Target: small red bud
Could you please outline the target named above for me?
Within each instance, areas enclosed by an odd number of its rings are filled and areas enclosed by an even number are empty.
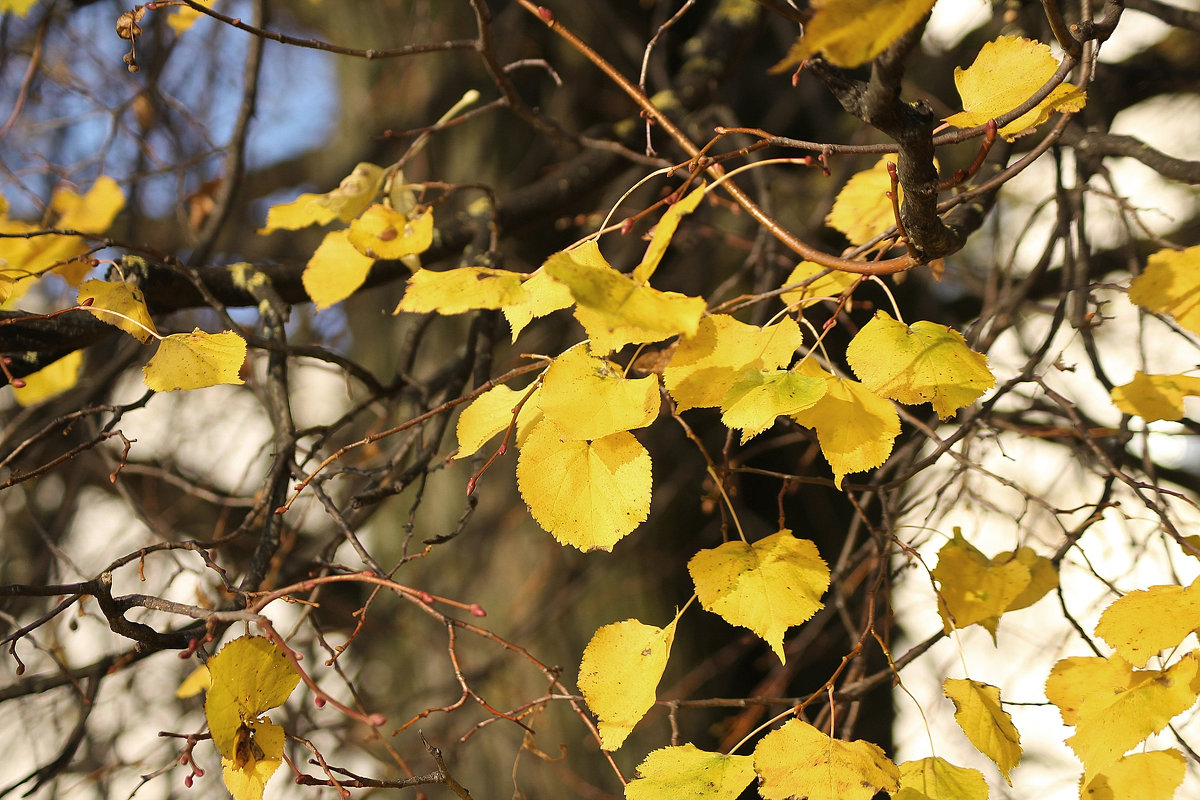
[[[322,708],[326,705],[326,701],[324,697],[318,695],[314,697],[313,701],[316,708]]]
[[[193,784],[193,778],[192,774],[189,774],[184,777],[184,784],[186,788],[192,788]]]
[[[470,613],[474,616],[481,618],[486,616],[486,611],[477,603],[473,603],[469,608]]]
[[[538,6],[537,11],[538,15],[546,24],[551,25],[554,23],[554,17],[551,10],[541,6]]]
[[[88,297],[81,301],[79,305],[83,307],[89,307],[93,305],[94,301],[94,297]]]
[[[281,505],[274,510],[275,515],[281,515],[285,514],[287,510],[286,506]]]
[[[15,674],[19,676],[23,675],[25,673],[26,669],[24,664],[19,664],[15,670]]]
[[[419,598],[423,603],[432,605],[435,601],[435,599],[430,593],[426,592],[420,592]]]
[[[26,382],[20,378],[14,378],[9,384],[14,388],[23,388],[26,386]]]
[[[373,727],[380,727],[386,724],[386,716],[379,713],[374,713],[369,716],[368,719],[369,724]]]
[[[466,496],[470,497],[474,493],[476,486],[476,477],[472,476],[468,481],[466,485]]]

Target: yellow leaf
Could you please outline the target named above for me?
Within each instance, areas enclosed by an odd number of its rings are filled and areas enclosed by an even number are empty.
[[[109,176],[101,175],[85,195],[81,196],[69,189],[56,190],[51,201],[51,207],[58,215],[56,227],[90,233],[102,233],[110,227],[116,216],[123,209],[125,201],[124,196],[117,182]]]
[[[705,191],[701,185],[686,196],[669,207],[663,215],[655,229],[644,258],[632,272],[632,277],[635,282],[644,283],[649,280],[659,264],[682,217],[692,212],[703,198]]]
[[[1200,244],[1182,251],[1164,249],[1149,256],[1146,269],[1131,282],[1129,290],[1130,301],[1152,312],[1169,314],[1183,327],[1200,335]]]
[[[343,179],[338,188],[324,194],[303,193],[294,201],[269,208],[265,226],[259,230],[258,234],[268,234],[277,230],[294,230],[313,225],[324,225],[336,219],[349,222],[357,217],[371,205],[381,186],[383,177],[383,168],[363,161],[357,165],[350,175]]]
[[[565,439],[582,440],[595,440],[616,433],[650,425],[658,415],[661,403],[656,374],[639,379],[626,379],[615,365],[591,354],[585,344],[570,348],[558,356],[545,373],[540,393],[539,406],[543,414],[556,425],[558,435]]]
[[[0,0],[0,13],[12,12],[19,16],[25,16],[38,0]]]
[[[990,559],[964,538],[956,526],[953,538],[939,549],[937,566],[932,570],[932,576],[939,583],[938,606],[946,632],[979,623],[995,637],[1000,617],[1006,612],[1031,605],[1058,583],[1051,566],[1048,585],[1045,565],[1050,563],[1027,548],[1020,548],[1025,554],[1002,553]],[[1033,583],[1033,571],[1039,569],[1039,583],[1032,592],[1026,593]]]
[[[533,320],[572,305],[574,301],[569,288],[555,280],[543,269],[537,269],[521,286],[521,296],[518,300],[504,306],[502,311],[509,323],[512,333],[513,343],[521,331]]]
[[[607,550],[647,518],[651,499],[652,480],[650,455],[629,432],[619,432],[591,442],[565,439],[550,420],[542,420],[533,426],[520,449],[516,473],[520,492],[535,520],[561,543],[584,551]]]
[[[818,53],[835,65],[846,67],[856,67],[874,58],[915,25],[930,11],[936,0],[812,0],[810,7],[814,12],[812,19],[805,27],[803,36],[794,44],[785,58],[771,69],[775,72],[782,72],[801,65],[803,61]]]
[[[597,630],[584,651],[580,665],[578,685],[590,709],[596,714],[603,750],[617,750],[655,701],[657,687],[667,663],[677,620],[673,620],[665,629],[644,624],[634,618],[604,626]]]
[[[51,199],[51,208],[56,216],[53,226],[65,230],[74,230],[83,233],[102,233],[108,230],[117,215],[124,207],[124,196],[117,182],[109,176],[101,175],[90,189],[82,196],[68,187],[56,189]],[[65,235],[47,235],[31,240],[16,258],[6,255],[12,266],[33,275],[54,268],[72,285],[78,285],[92,267],[89,261],[77,259],[89,250],[87,245],[80,237]]]
[[[427,209],[416,218],[411,218],[388,206],[381,204],[374,204],[350,223],[349,241],[362,254],[375,259],[399,259],[424,252],[432,245],[434,228],[432,209]]]
[[[755,768],[761,778],[759,791],[764,800],[792,800],[799,797],[808,800],[869,800],[878,791],[893,793],[898,789],[899,771],[878,746],[862,740],[849,742],[833,739],[800,719],[792,719],[761,739],[754,751]]]
[[[815,405],[827,391],[826,382],[819,377],[809,376],[787,370],[773,370],[765,371],[751,368],[742,371],[737,380],[729,389],[722,401],[722,422],[728,427],[742,430],[741,443],[745,444],[749,439],[770,427],[778,416],[798,413]]]
[[[529,390],[514,390],[503,384],[492,388],[478,397],[465,408],[458,419],[456,430],[460,448],[454,457],[459,459],[471,456],[485,443],[495,435],[507,429],[512,422],[513,410]],[[516,437],[518,445],[522,444],[532,425],[542,418],[538,405],[538,396],[541,389],[535,389],[518,413]]]
[[[980,682],[961,679],[947,679],[943,686],[943,694],[952,700],[956,708],[955,719],[973,746],[980,752],[995,762],[1006,780],[1011,785],[1010,773],[1020,760],[1022,752],[1019,733],[1013,724],[1009,713],[1003,710],[1000,699],[1000,690],[996,687]]]
[[[261,800],[267,783],[282,762],[285,736],[282,728],[265,718],[262,722],[244,725],[240,730],[234,758],[222,757],[223,775],[227,789],[236,800]]]
[[[796,423],[816,430],[819,445],[834,474],[835,485],[839,490],[846,474],[868,470],[883,464],[891,453],[894,441],[900,432],[899,416],[891,402],[869,391],[858,382],[825,372],[814,360],[810,359],[799,364],[798,371],[802,374],[822,377],[826,383],[826,392],[813,407],[792,415]]]
[[[1059,660],[1052,669],[1045,685],[1045,696],[1058,707],[1064,724],[1072,726],[1079,724],[1081,707],[1093,691],[1115,695],[1128,689],[1133,680],[1133,671],[1128,662],[1119,657],[1111,659],[1096,657],[1073,657]]]
[[[362,254],[350,244],[348,230],[337,230],[327,234],[309,260],[302,274],[302,282],[306,292],[316,304],[318,311],[331,306],[351,296],[365,281],[374,262],[371,258]]]
[[[1038,554],[1030,547],[1019,547],[1015,553],[1001,553],[991,560],[995,563],[1003,563],[1007,559],[1014,558],[1029,569],[1031,578],[1029,584],[1008,606],[1006,610],[1010,612],[1031,606],[1047,594],[1057,588],[1059,582],[1057,570],[1051,560]]]
[[[687,563],[700,603],[706,610],[719,615],[731,624],[747,627],[766,641],[784,662],[783,637],[788,628],[803,623],[822,607],[821,597],[829,585],[830,573],[813,542],[796,538],[785,528],[751,545],[741,541],[727,542],[714,549],[701,550]]]
[[[207,662],[212,681],[205,700],[205,713],[214,743],[222,757],[227,786],[236,798],[260,798],[262,786],[279,765],[283,752],[284,737],[282,729],[262,717],[265,712],[285,702],[300,680],[300,675],[285,654],[268,639],[261,637],[242,637],[227,644]]]
[[[200,12],[187,6],[181,6],[168,16],[167,23],[177,34],[181,34],[188,30],[201,15]],[[203,5],[207,7],[213,7],[215,0],[197,0]]]
[[[543,266],[553,278],[568,286],[578,306],[577,317],[584,326],[596,352],[607,352],[629,342],[645,343],[662,340],[677,334],[694,335],[705,307],[705,299],[668,292],[660,292],[616,271],[605,261],[595,241],[591,240],[570,250],[553,254]]]
[[[496,309],[523,301],[521,274],[509,271],[479,267],[465,267],[445,271],[419,270],[407,281],[405,294],[394,313],[405,312],[422,313],[435,312],[446,315],[459,314],[478,309]]]
[[[718,407],[744,368],[772,369],[788,365],[804,337],[797,323],[789,317],[784,317],[779,323],[763,328],[743,323],[728,315],[717,314],[701,318],[695,334],[682,338],[663,374],[664,383],[675,400],[679,411],[697,407]]]
[[[1073,682],[1077,672],[1075,665],[1088,659],[1067,659],[1055,665],[1047,682],[1047,697],[1058,705],[1058,690],[1066,691],[1067,696],[1083,697],[1076,710],[1076,733],[1066,741],[1084,765],[1084,784],[1088,782],[1149,736],[1164,729],[1173,718],[1194,705],[1200,686],[1196,686],[1199,661],[1193,651],[1166,670],[1134,670],[1118,655],[1112,656],[1113,667],[1107,672],[1091,671],[1104,679],[1094,684],[1081,685]],[[1058,686],[1053,690],[1051,681],[1057,679]]]
[[[893,319],[884,311],[879,311],[859,332],[847,348],[846,359],[866,389],[905,404],[931,402],[940,419],[945,419],[974,401],[995,384],[995,378],[989,370],[985,356],[970,349],[959,332],[936,323],[921,321],[908,326]]]
[[[988,787],[985,778],[978,770],[956,766],[937,756],[898,764],[900,789],[894,796],[893,800],[988,800]]]
[[[1200,395],[1200,377],[1180,374],[1148,374],[1137,370],[1133,380],[1126,384],[1114,387],[1111,391],[1112,401],[1123,413],[1140,416],[1147,422],[1162,420],[1181,420],[1185,414],[1184,397]]]
[[[1133,753],[1125,756],[1097,774],[1080,794],[1086,800],[1171,800],[1175,797],[1177,788],[1182,784],[1186,771],[1185,758],[1181,752],[1172,750]]]
[[[243,384],[239,374],[246,355],[246,342],[235,333],[228,331],[216,334],[209,334],[197,328],[190,334],[180,333],[164,337],[157,352],[143,370],[147,387],[156,391],[190,390],[221,384]]]
[[[192,671],[177,689],[175,694],[177,698],[186,698],[195,696],[208,690],[211,685],[211,675],[207,665],[202,664]]]
[[[1174,585],[1161,585],[1131,592],[1113,602],[1101,615],[1094,633],[1113,647],[1119,655],[1135,667],[1142,667],[1159,651],[1176,648],[1188,634],[1200,627],[1200,579],[1185,587]]]
[[[887,164],[896,162],[896,155],[885,155],[872,168],[857,173],[850,178],[838,194],[826,221],[832,227],[845,235],[852,244],[859,245],[868,242],[895,224],[895,217],[891,200],[886,196],[892,186]],[[858,276],[848,275],[846,279],[853,279]]]
[[[650,753],[637,768],[638,777],[627,784],[625,790],[625,800],[663,800],[667,798],[686,798],[690,800],[735,800],[755,777],[752,756],[728,755],[700,750],[691,744],[660,748]]]
[[[13,389],[15,399],[22,406],[31,406],[69,390],[77,383],[83,355],[81,350],[77,350],[24,377],[25,386]]]
[[[962,129],[981,125],[1019,106],[1031,97],[1054,75],[1059,66],[1047,44],[1019,37],[1003,36],[983,46],[972,65],[965,70],[956,67],[954,77],[965,110],[944,120],[948,123]],[[1086,96],[1084,91],[1069,83],[1062,83],[1032,110],[1000,129],[1000,133],[1010,140],[1048,120],[1053,113],[1079,111],[1084,107]]]
[[[128,333],[144,343],[148,343],[157,332],[146,306],[143,294],[140,289],[132,284],[121,282],[109,282],[98,280],[89,280],[80,285],[77,301],[81,304],[91,298],[92,303],[88,310],[100,320],[113,325]],[[104,311],[117,312],[123,316],[118,316]]]
[[[809,282],[801,288],[785,292],[780,297],[789,307],[796,306],[803,307],[814,304],[824,298],[837,297],[857,283],[860,277],[854,274],[828,269],[811,261],[802,261],[795,267],[784,282],[783,286]]]

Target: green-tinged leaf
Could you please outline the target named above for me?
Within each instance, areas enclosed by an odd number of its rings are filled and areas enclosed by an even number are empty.
[[[77,301],[81,304],[91,300],[88,310],[99,319],[128,333],[144,343],[149,343],[157,331],[147,309],[141,289],[131,283],[90,280],[80,284]]]
[[[799,66],[807,59],[819,53],[834,65],[845,67],[856,67],[873,59],[914,26],[930,11],[936,0],[812,0],[810,7],[814,12],[812,18],[804,27],[803,36],[794,44],[785,58],[771,69],[775,72],[789,70]]]
[[[754,750],[755,769],[762,779],[759,790],[764,800],[869,800],[879,791],[893,793],[899,787],[899,770],[876,744],[858,740],[850,742],[832,739],[802,720],[792,719],[762,738]]]
[[[721,402],[722,422],[728,427],[742,430],[741,443],[745,444],[749,439],[771,427],[779,416],[799,413],[815,405],[827,391],[827,383],[821,378],[786,370],[773,370],[765,371],[751,368],[742,371]]]
[[[1181,251],[1164,249],[1150,255],[1145,270],[1131,282],[1129,290],[1130,301],[1152,312],[1170,314],[1181,326],[1200,335],[1200,244]]]
[[[972,65],[965,70],[956,67],[954,77],[963,105],[964,111],[946,118],[946,122],[957,127],[966,128],[981,125],[1014,109],[1033,96],[1055,73],[1059,66],[1047,44],[1019,37],[1003,36],[983,46]],[[1087,96],[1082,89],[1064,81],[1033,109],[1000,129],[1000,133],[1010,140],[1048,120],[1053,113],[1080,111],[1084,106]]]
[[[535,520],[561,543],[585,551],[608,550],[648,517],[651,499],[652,480],[650,455],[631,433],[619,432],[591,442],[566,439],[551,421],[543,419],[534,425],[521,445],[516,472],[520,492]]]
[[[530,395],[517,414],[516,440],[519,445],[523,443],[532,425],[543,418],[537,404],[540,388],[534,388],[531,394],[528,389],[514,390],[503,384],[492,388],[472,401],[463,411],[458,420],[456,429],[459,447],[454,457],[459,459],[471,456],[485,443],[495,435],[505,430],[512,424],[514,411],[526,394]]]
[[[700,186],[668,208],[655,228],[651,241],[642,260],[632,273],[632,277],[635,282],[646,283],[657,268],[682,217],[695,209],[703,198],[705,193],[704,186]]]
[[[1172,800],[1186,775],[1186,762],[1182,752],[1170,750],[1132,753],[1123,757],[1105,769],[1097,773],[1083,789],[1080,796],[1086,800]]]
[[[728,755],[700,750],[691,744],[660,748],[650,753],[637,768],[638,777],[628,783],[625,788],[625,800],[663,800],[667,798],[682,800],[735,800],[756,776],[752,756]]]
[[[588,334],[595,352],[608,352],[628,342],[646,343],[661,340],[677,334],[694,335],[705,307],[705,299],[668,292],[661,292],[616,271],[603,258],[595,241],[590,240],[572,249],[553,254],[543,267],[554,279],[568,286],[579,308],[578,318]]]
[[[996,763],[1005,779],[1011,784],[1010,774],[1021,758],[1020,736],[1011,719],[1011,715],[1002,709],[999,688],[981,682],[962,679],[947,679],[943,685],[943,692],[955,705],[955,719],[973,746]]]
[[[988,800],[988,786],[983,774],[977,770],[956,766],[937,756],[901,763],[899,767],[899,792],[894,795],[893,800]]]
[[[985,356],[970,349],[960,333],[943,325],[923,320],[908,326],[891,318],[886,312],[878,311],[873,319],[859,331],[847,348],[846,359],[865,387],[873,392],[905,404],[931,403],[940,418],[945,419],[974,401],[995,384],[995,378],[989,370]]]
[[[21,406],[28,407],[60,394],[72,388],[77,384],[83,358],[83,350],[77,350],[24,377],[25,386],[13,388],[14,397]]]
[[[578,685],[590,709],[596,714],[603,749],[617,750],[655,702],[657,686],[665,669],[672,643],[676,624],[674,619],[665,629],[647,625],[634,618],[601,627],[596,631],[585,650],[580,664]]]
[[[813,542],[795,537],[785,529],[752,544],[739,541],[727,542],[716,548],[701,550],[687,563],[700,603],[706,610],[719,615],[731,624],[747,627],[766,641],[783,662],[785,658],[783,639],[787,628],[803,623],[822,607],[821,597],[830,584],[830,572]]]
[[[464,267],[445,271],[419,270],[408,280],[404,296],[393,313],[405,312],[422,313],[434,312],[446,315],[459,314],[478,309],[497,309],[523,300],[521,274],[508,271],[481,267]]]
[[[1137,371],[1133,380],[1126,384],[1114,387],[1111,391],[1112,402],[1124,413],[1140,416],[1147,422],[1162,420],[1181,420],[1185,414],[1184,397],[1200,395],[1200,377],[1180,374],[1162,374],[1152,375]]]
[[[822,378],[826,384],[826,393],[810,408],[791,415],[799,425],[815,429],[821,450],[833,471],[836,488],[841,489],[845,475],[868,470],[883,464],[891,453],[894,441],[900,432],[899,416],[892,403],[868,390],[859,382],[836,376],[824,370],[811,358],[798,365],[797,371],[802,374]]]
[[[625,379],[618,366],[591,354],[586,345],[577,345],[559,355],[545,372],[538,403],[543,414],[556,425],[559,435],[567,439],[596,440],[617,432],[648,426],[658,415],[661,403],[657,375],[636,379]]]
[[[697,407],[718,407],[745,369],[768,370],[787,366],[804,337],[797,323],[789,317],[764,328],[743,323],[728,315],[716,314],[701,318],[695,333],[681,339],[663,374],[664,383],[676,402],[679,411]]]
[[[357,218],[351,221],[349,232],[349,242],[362,254],[375,259],[400,259],[422,253],[430,247],[433,239],[434,225],[432,210],[427,208],[417,216],[409,217],[389,206],[377,203],[371,206]]]
[[[157,352],[143,369],[147,387],[156,391],[170,391],[203,388],[219,384],[243,384],[239,374],[246,355],[246,343],[240,336],[230,331],[214,334],[204,332],[197,328],[191,333],[173,334],[162,339]]]
[[[308,261],[301,277],[306,292],[316,305],[319,312],[353,295],[365,281],[374,262],[371,258],[360,253],[349,241],[348,231],[343,229],[329,232]]]

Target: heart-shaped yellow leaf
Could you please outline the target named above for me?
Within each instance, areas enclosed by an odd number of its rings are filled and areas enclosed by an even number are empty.
[[[1022,752],[1020,736],[1011,719],[1011,715],[1002,709],[999,688],[981,682],[962,679],[947,679],[943,686],[943,692],[955,705],[955,719],[973,746],[996,763],[1006,780],[1011,785],[1010,771],[1019,763]]]
[[[534,425],[521,445],[516,472],[520,492],[535,520],[561,543],[585,551],[608,550],[648,517],[652,488],[651,461],[649,454],[631,433],[621,431],[594,441],[575,440],[562,435],[551,421],[543,419]]]
[[[820,599],[829,585],[830,571],[812,541],[795,538],[789,530],[784,529],[752,544],[733,540],[712,549],[701,550],[689,561],[688,568],[696,587],[698,598],[705,609],[719,615],[731,624],[747,627],[765,640],[780,658],[784,661],[783,638],[786,630],[807,620],[824,605]]]
[[[995,378],[989,370],[985,356],[970,349],[960,333],[943,325],[922,321],[907,325],[891,318],[886,312],[880,311],[859,332],[847,347],[846,360],[867,389],[875,393],[906,404],[930,402],[940,418],[945,419],[974,401],[995,384]]]

